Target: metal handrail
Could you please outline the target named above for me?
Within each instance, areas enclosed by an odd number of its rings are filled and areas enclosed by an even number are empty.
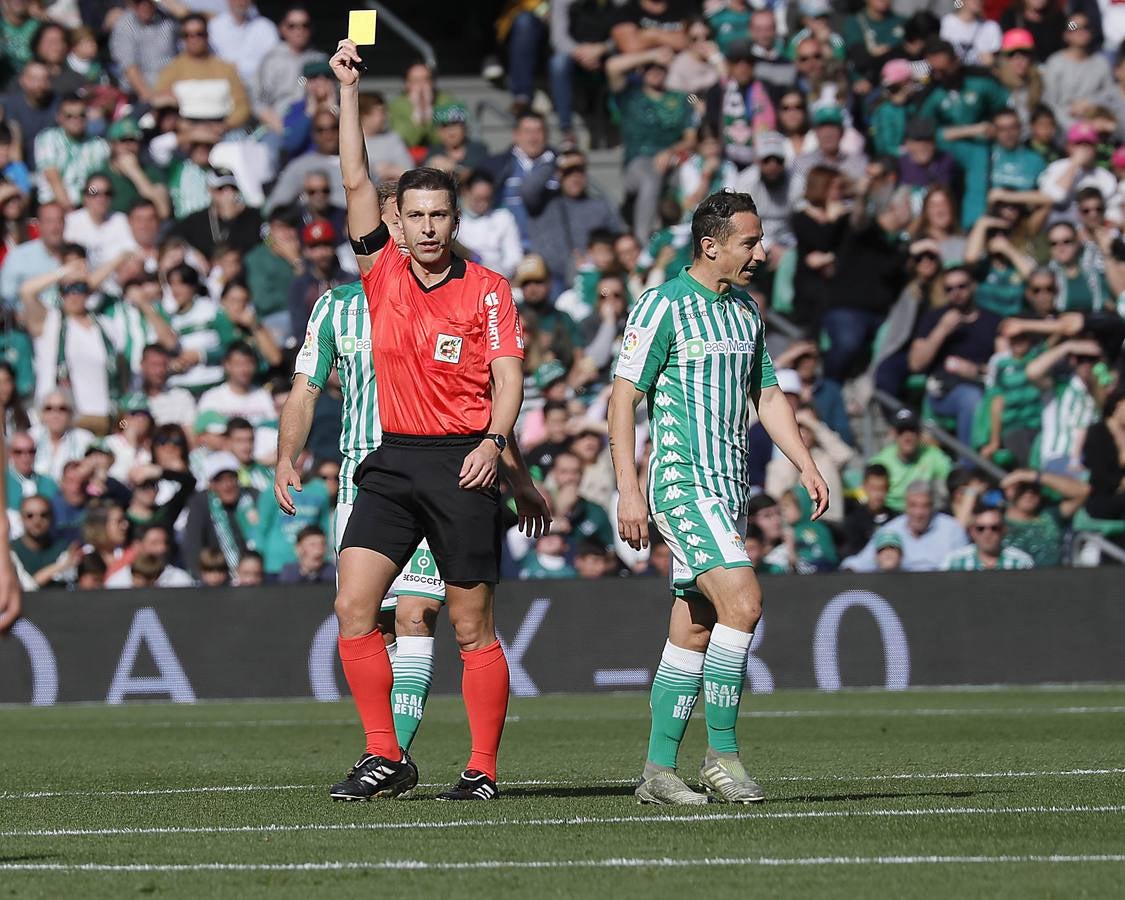
[[[1110,541],[1103,535],[1096,532],[1084,531],[1078,531],[1073,535],[1070,566],[1075,566],[1074,560],[1080,556],[1083,544],[1095,544],[1101,552],[1112,557],[1119,562],[1125,563],[1125,550]]]
[[[437,60],[432,45],[423,38],[400,18],[388,8],[385,3],[368,1],[365,6],[378,12],[379,19],[388,26],[406,42],[418,51],[423,60],[430,69],[437,70]]]
[[[944,447],[962,457],[970,459],[982,470],[992,477],[998,480],[1002,479],[1008,474],[1006,470],[976,452],[930,420],[921,419],[922,427]],[[873,392],[873,397],[885,408],[892,413],[904,407],[902,401],[876,387]]]

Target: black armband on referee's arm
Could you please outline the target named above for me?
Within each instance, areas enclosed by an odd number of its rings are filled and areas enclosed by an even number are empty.
[[[376,229],[358,240],[351,238],[351,245],[355,255],[371,255],[380,251],[390,239],[389,230],[386,224],[381,222]]]

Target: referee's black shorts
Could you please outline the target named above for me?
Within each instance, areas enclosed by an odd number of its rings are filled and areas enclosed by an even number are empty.
[[[501,535],[501,506],[499,489],[467,490],[458,486],[460,472],[467,453],[480,444],[483,435],[437,436],[415,436],[383,433],[382,444],[364,459],[353,475],[358,494],[340,546],[372,549],[390,558],[400,569],[408,562],[423,537],[427,539],[442,579],[454,583],[486,582],[496,584],[499,580]]]

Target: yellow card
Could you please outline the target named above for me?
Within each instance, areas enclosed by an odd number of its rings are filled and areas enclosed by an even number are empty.
[[[376,33],[377,10],[350,10],[349,17],[348,38],[358,46],[374,45]]]

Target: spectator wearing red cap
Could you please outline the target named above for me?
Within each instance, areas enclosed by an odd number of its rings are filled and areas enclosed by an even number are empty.
[[[1050,0],[1017,0],[1000,16],[1000,26],[1005,32],[1018,29],[1025,30],[1032,36],[1035,59],[1040,63],[1044,62],[1055,52],[1063,47],[1062,37],[1067,25],[1067,17],[1061,5]]]
[[[316,220],[304,226],[301,234],[305,264],[304,272],[295,279],[289,290],[289,305],[291,334],[298,338],[305,333],[313,304],[323,293],[352,279],[340,266],[336,252],[339,236],[330,222],[326,220]]]
[[[1113,81],[1109,65],[1094,45],[1094,38],[1088,14],[1076,12],[1069,16],[1063,38],[1065,47],[1051,56],[1045,65],[1043,73],[1045,86],[1043,99],[1054,111],[1062,127],[1067,128],[1083,113],[1081,107],[1094,98],[1099,98],[1112,87]]]
[[[1032,113],[1042,102],[1043,86],[1042,74],[1034,56],[1035,44],[1032,34],[1027,29],[1017,28],[1005,32],[1002,41],[996,71],[1001,84],[1008,89],[1010,97],[1009,102],[1020,118],[1021,137],[1026,136],[1029,130]]]
[[[912,68],[904,58],[888,60],[882,67],[880,80],[883,88],[882,97],[872,112],[869,128],[875,156],[897,156],[905,138],[908,113],[907,104],[913,93]]]
[[[1070,126],[1067,132],[1067,156],[1049,165],[1039,179],[1039,190],[1052,204],[1051,218],[1077,220],[1076,194],[1085,187],[1096,187],[1107,202],[1117,191],[1117,181],[1112,174],[1096,165],[1096,145],[1099,137],[1093,126],[1082,121]]]

